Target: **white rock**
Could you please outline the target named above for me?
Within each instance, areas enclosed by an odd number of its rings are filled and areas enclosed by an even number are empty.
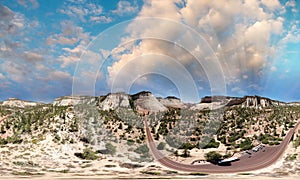
[[[158,98],[158,101],[163,105],[167,107],[178,108],[184,108],[186,107],[182,101],[181,103],[181,100],[177,98],[173,97],[168,97],[166,98]]]
[[[161,103],[157,100],[158,99],[151,94],[153,93],[147,92],[141,92],[139,93],[132,96],[132,97],[134,101],[134,104],[137,110],[139,111],[143,111],[158,112],[167,111],[168,109]]]
[[[96,98],[94,97],[78,96],[63,96],[65,97],[61,97],[54,100],[53,105],[56,106],[67,106],[74,105],[72,106],[84,103],[91,103],[95,102]]]
[[[124,107],[129,108],[130,106],[130,96],[124,93],[110,93],[112,94],[108,94],[102,102],[99,102],[99,107],[103,110],[113,110],[117,108],[118,107]]]
[[[33,102],[29,101],[25,101],[14,98],[9,98],[9,99],[2,102],[1,105],[5,106],[14,107],[24,108],[25,107],[36,106],[42,104],[42,103]]]

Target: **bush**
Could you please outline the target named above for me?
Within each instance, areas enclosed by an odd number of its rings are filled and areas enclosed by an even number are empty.
[[[98,156],[96,155],[96,151],[95,153],[91,148],[88,148],[84,149],[83,153],[75,153],[74,155],[82,159],[90,160],[94,160],[98,159]]]
[[[149,149],[147,145],[145,145],[147,144],[143,145],[135,149],[134,152],[138,153],[139,154],[144,154],[149,152]]]
[[[264,144],[269,144],[269,141],[267,139],[263,139],[262,142]]]
[[[6,139],[0,138],[0,145],[6,145],[8,142]]]
[[[180,149],[187,149],[191,150],[191,149],[195,148],[195,145],[188,142],[185,143],[180,146]]]
[[[212,151],[205,154],[206,161],[210,162],[214,164],[216,164],[222,159],[222,155],[214,151]]]
[[[107,149],[108,154],[114,155],[116,152],[116,147],[111,144],[112,143],[108,143],[105,145],[106,151]]]
[[[182,155],[180,156],[184,158],[190,157],[190,153],[188,149],[184,149],[184,151]]]
[[[204,149],[211,148],[218,148],[220,144],[220,143],[215,141],[215,139],[212,139],[210,142],[203,147]]]
[[[130,139],[127,140],[127,145],[132,146],[134,144],[134,140]]]
[[[247,138],[242,142],[240,143],[239,148],[241,148],[241,150],[248,150],[252,148],[253,147],[252,142],[249,138]]]
[[[161,142],[160,142],[157,147],[158,150],[163,150],[165,148],[166,144],[167,143]]]
[[[11,136],[13,137],[8,137],[7,140],[8,143],[19,144],[23,142],[23,141],[20,136],[16,135]]]
[[[297,158],[297,154],[292,154],[290,155],[289,155],[284,159],[289,161],[293,161]]]

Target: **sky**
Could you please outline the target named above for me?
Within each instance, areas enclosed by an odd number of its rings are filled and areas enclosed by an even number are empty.
[[[53,0],[49,1],[35,0],[0,0],[0,101],[13,97],[26,100],[49,102],[58,97],[69,95],[85,95],[98,96],[113,92],[136,93],[143,90],[150,91],[158,97],[175,96],[186,102],[197,102],[202,97],[208,95],[227,95],[232,96],[259,95],[283,101],[300,101],[300,2],[295,0],[222,0],[69,0]]]

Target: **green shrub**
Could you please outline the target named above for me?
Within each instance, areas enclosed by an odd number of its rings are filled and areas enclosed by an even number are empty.
[[[132,146],[134,144],[134,140],[130,139],[127,140],[127,145]]]
[[[157,147],[158,150],[163,150],[165,148],[166,144],[167,143],[161,142],[160,142]]]
[[[150,171],[141,171],[139,172],[143,174],[154,175],[160,175],[161,173],[160,172]]]
[[[98,157],[96,153],[97,152],[94,152],[91,148],[88,148],[84,149],[83,153],[75,153],[74,155],[82,159],[90,160],[94,160],[98,159]]]
[[[149,149],[147,145],[146,144],[141,146],[140,146],[133,151],[137,153],[140,154],[144,154],[149,152]]]
[[[297,158],[297,154],[290,154],[292,155],[288,155],[285,159],[286,160],[293,161]]]
[[[204,149],[211,148],[218,148],[220,144],[220,143],[215,141],[215,139],[212,139],[210,142],[203,147]]]
[[[216,164],[222,159],[222,155],[214,151],[213,151],[206,153],[205,156],[206,161],[211,162],[211,163]]]
[[[110,143],[106,143],[105,147],[108,153],[109,154],[114,155],[116,152],[116,147]]]
[[[248,150],[252,148],[253,147],[252,142],[249,138],[246,138],[245,140],[240,143],[239,148],[241,148],[241,150]]]

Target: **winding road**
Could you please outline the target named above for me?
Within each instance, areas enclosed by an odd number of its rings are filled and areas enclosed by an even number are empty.
[[[264,149],[257,152],[251,151],[251,156],[247,154],[241,156],[239,161],[231,162],[231,165],[227,166],[223,166],[211,164],[195,165],[179,163],[168,158],[158,150],[156,145],[153,139],[148,123],[147,117],[145,117],[144,120],[147,138],[149,147],[152,153],[159,163],[163,164],[162,165],[175,170],[190,172],[216,173],[229,173],[244,172],[256,170],[267,167],[275,163],[282,155],[290,141],[295,131],[299,127],[300,121],[290,130],[284,139],[279,145],[268,147],[264,147]]]

